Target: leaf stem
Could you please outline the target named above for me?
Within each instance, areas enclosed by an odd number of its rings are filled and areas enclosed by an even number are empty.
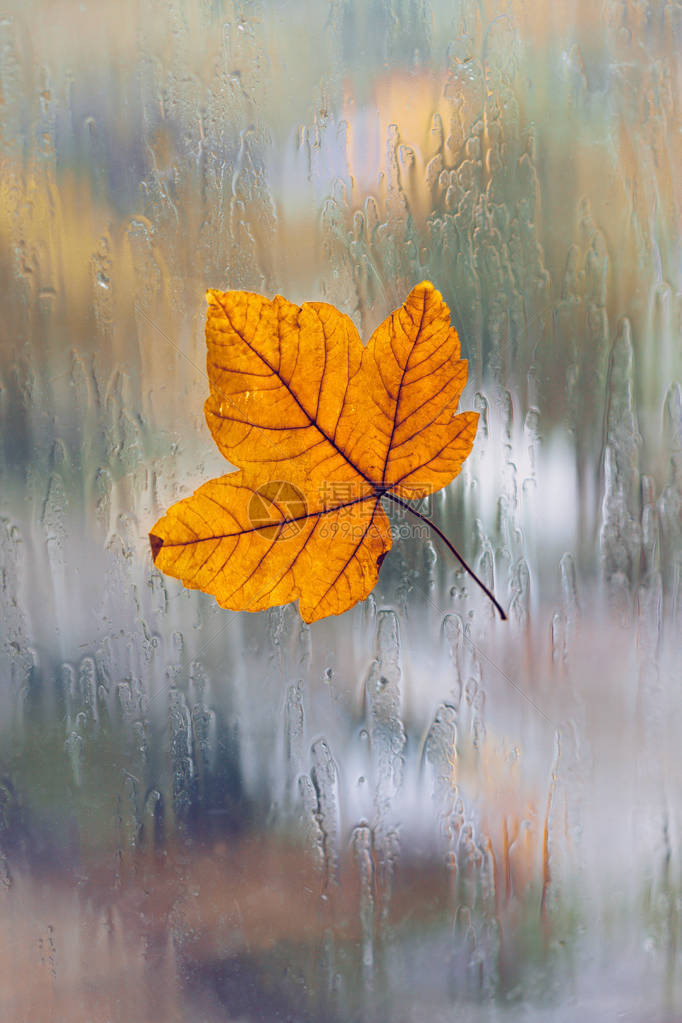
[[[450,551],[488,597],[495,607],[503,621],[507,620],[507,615],[493,594],[462,557],[448,538],[434,522],[407,503],[392,493],[386,492],[383,496],[387,497],[394,503],[409,512],[432,529],[444,543]]]

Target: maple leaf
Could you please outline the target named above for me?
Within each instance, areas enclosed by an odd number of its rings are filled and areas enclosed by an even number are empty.
[[[388,498],[424,520],[404,499],[423,497],[443,487],[456,476],[473,445],[479,414],[472,412],[454,413],[467,376],[467,362],[461,359],[459,339],[441,295],[429,281],[414,287],[403,305],[378,326],[365,348],[352,321],[328,303],[305,303],[301,308],[278,296],[271,300],[250,292],[209,290],[206,335],[210,393],[205,405],[207,424],[221,452],[239,470],[202,485],[193,495],[173,505],[151,530],[150,540],[155,566],[186,585],[213,594],[223,608],[254,611],[298,600],[300,613],[306,622],[341,613],[369,595],[376,583],[382,560],[392,546],[391,529],[381,501]],[[456,551],[438,528],[430,524],[459,558]]]

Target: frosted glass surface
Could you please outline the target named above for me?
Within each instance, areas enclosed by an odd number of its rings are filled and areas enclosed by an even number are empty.
[[[682,397],[680,273],[680,3],[631,0],[367,0],[136,0],[109,3],[27,0],[4,6],[0,33],[0,1020],[80,1023],[280,1020],[317,1022],[680,1021],[682,538]],[[364,339],[421,279],[432,279],[450,306],[470,372],[461,407],[481,412],[477,443],[458,480],[428,501],[428,512],[510,611],[505,624],[433,535],[395,517],[395,544],[372,596],[346,614],[307,627],[293,605],[256,614],[229,612],[153,569],[147,533],[167,506],[228,469],[203,421],[205,288],[240,289],[331,302],[354,319]]]

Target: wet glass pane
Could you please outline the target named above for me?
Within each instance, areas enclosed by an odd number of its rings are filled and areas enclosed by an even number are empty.
[[[0,1017],[4,1022],[353,1021],[627,1020],[665,1023],[682,1018],[680,946],[682,451],[679,104],[681,8],[676,2],[498,0],[124,0],[116,4],[31,0],[7,5],[0,19],[0,911]],[[305,625],[295,604],[253,613],[226,610],[154,568],[147,534],[166,508],[229,469],[206,428],[205,290],[209,287],[328,302],[352,318],[364,340],[421,280],[431,280],[447,300],[470,371],[460,408],[481,413],[474,449],[456,480],[420,505],[509,611],[505,623],[433,531],[411,513],[390,510],[394,541],[373,594],[342,615]]]

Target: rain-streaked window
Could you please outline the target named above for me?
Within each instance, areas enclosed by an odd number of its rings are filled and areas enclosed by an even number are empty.
[[[118,3],[24,0],[0,14],[0,1019],[5,1023],[127,1023],[249,1021],[417,1023],[427,1020],[672,1021],[682,1014],[680,951],[682,436],[680,265],[680,6],[676,2],[499,0],[122,0]],[[364,341],[421,280],[432,281],[449,306],[469,372],[459,408],[480,413],[475,445],[456,480],[419,504],[509,611],[506,623],[432,530],[392,507],[393,546],[371,595],[343,614],[306,625],[294,603],[253,613],[229,610],[154,568],[148,534],[163,512],[209,479],[231,472],[206,426],[206,288],[330,303],[353,320]]]

